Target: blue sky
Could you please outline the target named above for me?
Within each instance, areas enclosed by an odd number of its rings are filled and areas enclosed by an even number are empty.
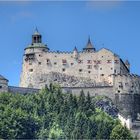
[[[46,43],[51,50],[60,50],[69,51],[73,50],[74,46],[77,46],[78,50],[80,50],[86,45],[89,34],[92,41],[97,50],[103,47],[107,48],[120,55],[123,60],[128,59],[131,64],[131,72],[133,73],[140,74],[140,33],[140,2],[124,2],[120,1],[112,2],[80,1],[78,2],[73,1],[69,2],[34,2],[28,1],[20,2],[16,2],[0,2],[0,64],[0,74],[4,75],[9,80],[9,84],[12,85],[18,86],[19,82],[21,69],[22,65],[22,57],[24,52],[24,48],[31,43],[31,36],[36,26],[43,37],[43,42]]]

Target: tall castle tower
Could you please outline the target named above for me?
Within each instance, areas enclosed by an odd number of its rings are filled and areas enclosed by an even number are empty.
[[[49,49],[46,45],[42,43],[42,37],[40,33],[39,33],[37,28],[36,27],[34,34],[32,36],[32,41],[31,45],[30,45],[26,48],[23,50],[25,51],[23,56],[23,60],[22,69],[20,80],[20,86],[23,87],[28,87],[32,88],[33,87],[33,83],[34,83],[36,79],[34,79],[34,77],[41,69],[37,66],[40,65],[41,65],[41,61],[37,58],[40,58],[41,60],[42,54],[43,54],[49,50]]]

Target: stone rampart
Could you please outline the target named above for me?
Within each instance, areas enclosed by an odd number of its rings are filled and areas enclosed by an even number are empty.
[[[9,86],[8,88],[8,92],[13,93],[27,94],[30,93],[38,93],[40,89],[27,88],[19,87]]]

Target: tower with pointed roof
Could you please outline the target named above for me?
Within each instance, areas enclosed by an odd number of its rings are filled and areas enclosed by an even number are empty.
[[[34,33],[32,36],[32,44],[37,43],[42,43],[42,37],[40,33],[38,31],[37,26]]]
[[[89,36],[87,44],[83,49],[84,52],[95,52],[96,50],[94,46],[92,44],[90,38],[90,36]]]
[[[24,49],[33,48],[44,48],[47,52],[49,49],[46,44],[42,43],[42,36],[39,32],[37,28],[36,28],[32,36],[32,43],[26,48]]]
[[[76,59],[78,59],[78,50],[76,46],[75,45],[73,52],[73,57]]]

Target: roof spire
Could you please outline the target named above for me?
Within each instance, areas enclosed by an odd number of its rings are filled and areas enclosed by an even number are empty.
[[[74,48],[75,49],[73,50],[78,52],[76,45]]]
[[[35,31],[38,32],[38,29],[36,25]]]
[[[83,48],[84,51],[93,52],[91,51],[96,51],[94,47],[91,42],[90,37],[89,35],[87,44],[85,48]]]
[[[35,29],[34,35],[40,35],[39,31],[38,30],[37,25]]]
[[[88,44],[92,44],[90,38],[90,34],[88,37]]]

